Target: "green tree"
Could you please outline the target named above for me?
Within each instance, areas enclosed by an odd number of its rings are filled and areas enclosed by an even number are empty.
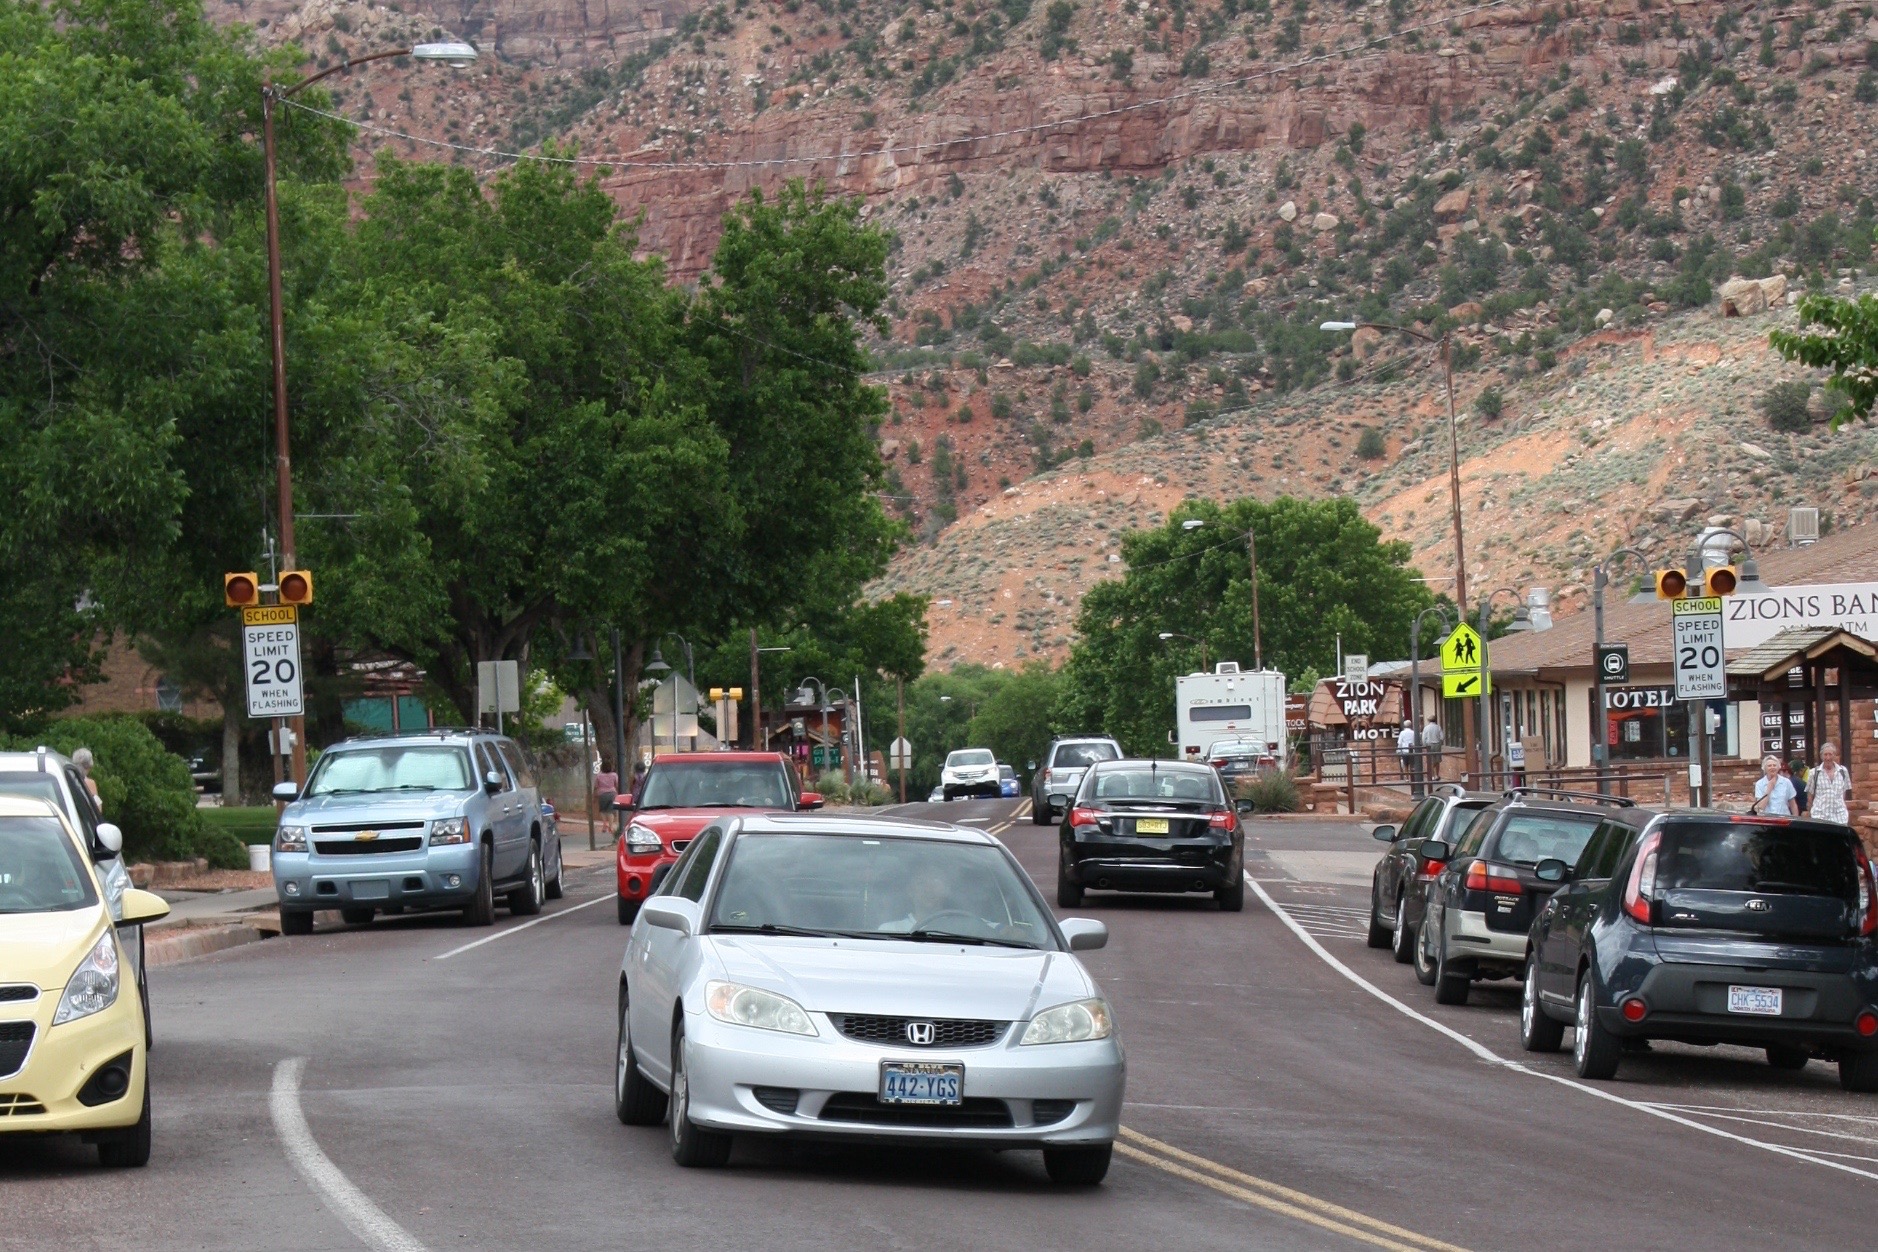
[[[1044,663],[1035,663],[1007,676],[988,692],[968,726],[968,736],[973,746],[990,747],[1001,762],[1011,764],[1027,784],[1030,775],[1029,762],[1039,759],[1055,731],[1054,713],[1061,686],[1060,674]]]
[[[1408,565],[1409,545],[1386,541],[1348,499],[1308,501],[1285,497],[1269,503],[1246,499],[1225,505],[1189,500],[1162,526],[1123,538],[1124,577],[1092,588],[1078,613],[1079,636],[1066,667],[1054,721],[1066,731],[1108,731],[1133,754],[1166,753],[1166,732],[1173,726],[1173,679],[1195,668],[1194,649],[1183,641],[1161,642],[1160,632],[1177,631],[1204,639],[1213,658],[1252,661],[1251,587],[1245,533],[1256,531],[1263,656],[1267,665],[1289,674],[1332,663],[1339,633],[1346,650],[1381,657],[1406,655],[1408,622],[1433,599]],[[1181,524],[1192,519],[1206,523],[1190,530]]]
[[[1878,395],[1878,296],[1867,294],[1851,299],[1811,292],[1799,301],[1800,330],[1770,332],[1770,343],[1783,357],[1832,372],[1825,385],[1828,391],[1836,392],[1842,403],[1831,419],[1834,429],[1851,420],[1869,420]]]

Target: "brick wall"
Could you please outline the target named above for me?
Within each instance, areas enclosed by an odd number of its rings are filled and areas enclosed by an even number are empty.
[[[121,636],[114,636],[107,646],[102,667],[103,682],[81,686],[79,702],[62,712],[63,716],[84,716],[107,713],[153,711],[159,708],[157,685],[162,674],[153,667]],[[214,718],[222,716],[219,702],[185,697],[181,711],[191,717]]]

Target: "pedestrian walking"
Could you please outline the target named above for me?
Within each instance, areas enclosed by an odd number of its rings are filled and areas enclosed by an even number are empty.
[[[1820,749],[1820,762],[1809,779],[1811,798],[1808,815],[1814,819],[1849,825],[1849,806],[1851,795],[1849,771],[1839,763],[1837,745],[1827,741]]]
[[[89,748],[81,746],[73,751],[71,759],[73,765],[79,772],[87,792],[100,817],[103,812],[102,800],[96,783],[92,776],[95,763],[94,755]]]
[[[1808,802],[1808,775],[1803,762],[1797,768],[1792,758],[1788,757],[1782,762],[1782,773],[1792,785],[1794,792],[1793,812],[1797,815],[1805,812]]]
[[[1795,790],[1792,780],[1782,772],[1782,763],[1778,757],[1768,754],[1762,761],[1763,776],[1756,780],[1754,791],[1755,798],[1749,812],[1790,817],[1795,814]]]
[[[1419,773],[1415,768],[1415,757],[1418,744],[1418,735],[1412,719],[1404,722],[1398,734],[1396,747],[1399,765],[1403,778],[1412,781],[1412,793],[1418,797],[1422,794]]]
[[[1442,730],[1434,715],[1430,713],[1420,733],[1419,743],[1424,771],[1430,781],[1440,779],[1442,757],[1444,750],[1444,739]]]

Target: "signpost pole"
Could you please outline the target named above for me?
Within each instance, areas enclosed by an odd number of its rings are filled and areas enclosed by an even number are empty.
[[[1604,620],[1604,590],[1609,578],[1601,562],[1594,568],[1592,598],[1594,618],[1594,721],[1595,736],[1592,746],[1592,762],[1596,778],[1596,787],[1599,794],[1610,795],[1609,770],[1606,765],[1609,755],[1609,723],[1606,691],[1603,670]]]
[[[896,681],[898,708],[898,725],[896,742],[905,740],[905,722],[904,679],[899,677]],[[905,756],[901,755],[898,762],[899,786],[899,801],[903,806],[906,802],[906,774],[907,762]]]

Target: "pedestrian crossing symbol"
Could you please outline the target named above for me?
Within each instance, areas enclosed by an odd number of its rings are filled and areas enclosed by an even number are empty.
[[[1462,622],[1441,645],[1443,677],[1443,693],[1446,698],[1478,698],[1490,692],[1490,677],[1485,665],[1485,651],[1479,634],[1471,627]]]
[[[1471,627],[1463,623],[1458,626],[1443,643],[1441,649],[1442,667],[1444,671],[1477,670],[1482,668],[1482,644],[1479,634]]]

